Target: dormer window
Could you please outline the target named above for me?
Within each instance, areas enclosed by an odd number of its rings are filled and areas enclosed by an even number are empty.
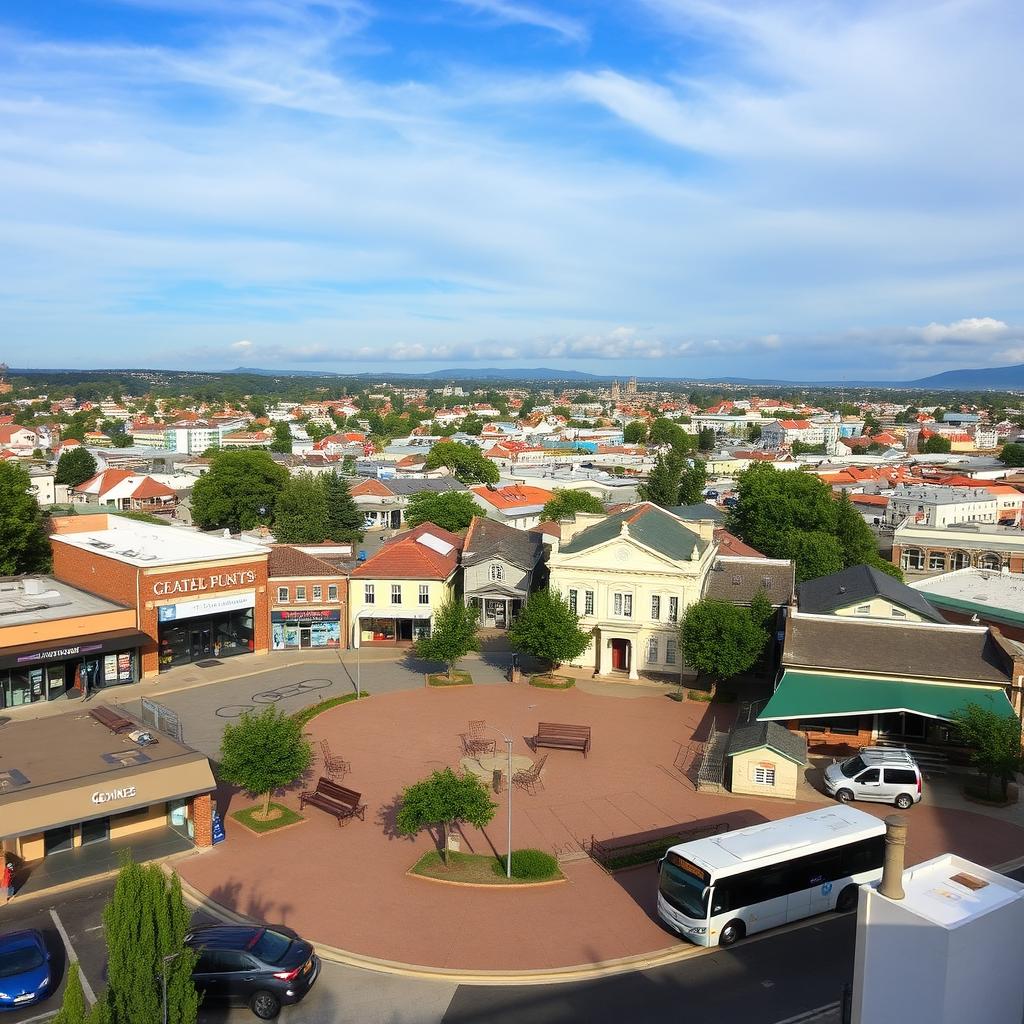
[[[489,574],[490,580],[496,582],[501,582],[505,580],[504,566],[497,562],[490,565]]]

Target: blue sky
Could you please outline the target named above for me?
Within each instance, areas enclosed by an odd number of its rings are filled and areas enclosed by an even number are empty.
[[[13,365],[420,369],[480,365],[572,367],[610,374],[906,379],[946,368],[1024,362],[1024,201],[1021,191],[1024,5],[997,0],[549,0],[54,0],[0,10],[0,358]]]

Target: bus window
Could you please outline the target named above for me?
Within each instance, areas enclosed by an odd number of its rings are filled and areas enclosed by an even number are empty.
[[[707,889],[703,882],[692,874],[682,870],[668,860],[662,861],[659,887],[662,897],[674,908],[691,919],[704,920],[707,915]]]

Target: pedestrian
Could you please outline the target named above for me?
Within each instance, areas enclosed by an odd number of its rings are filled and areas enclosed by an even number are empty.
[[[0,876],[0,889],[2,889],[5,897],[5,905],[10,902],[14,895],[14,866],[12,862],[7,862]]]

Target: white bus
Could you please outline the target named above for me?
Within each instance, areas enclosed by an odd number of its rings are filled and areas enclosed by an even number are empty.
[[[881,819],[844,805],[814,811],[671,847],[659,864],[658,914],[671,930],[700,946],[729,945],[745,935],[833,909],[844,911],[856,908],[859,884],[880,879],[883,860],[885,827]]]

